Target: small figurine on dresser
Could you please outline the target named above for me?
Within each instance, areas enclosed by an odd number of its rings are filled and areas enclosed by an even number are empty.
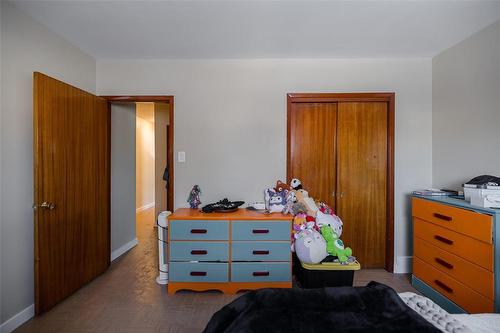
[[[187,201],[192,209],[198,209],[198,208],[201,203],[200,197],[201,191],[200,187],[198,185],[194,185],[192,189],[189,194]]]

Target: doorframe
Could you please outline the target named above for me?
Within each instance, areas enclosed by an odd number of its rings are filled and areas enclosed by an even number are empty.
[[[100,97],[106,99],[109,104],[116,102],[158,102],[167,103],[170,105],[169,114],[169,125],[167,129],[167,157],[169,180],[167,188],[167,210],[173,211],[174,207],[174,168],[174,95],[105,95]]]
[[[385,271],[394,272],[394,154],[395,120],[395,92],[369,92],[365,93],[287,93],[287,181],[291,176],[291,115],[292,103],[329,102],[388,102],[387,137],[387,197],[386,208],[387,212],[386,221],[386,238]]]

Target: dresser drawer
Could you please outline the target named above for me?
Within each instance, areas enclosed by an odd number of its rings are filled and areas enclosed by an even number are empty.
[[[231,280],[234,282],[286,282],[291,281],[291,263],[272,262],[274,263],[266,262],[261,263],[232,263],[231,268]]]
[[[229,257],[229,246],[227,242],[201,242],[179,241],[172,241],[170,244],[170,261],[228,261]]]
[[[291,223],[287,221],[267,221],[263,222],[247,221],[232,221],[232,239],[235,240],[290,240],[291,227]]]
[[[413,198],[412,205],[412,212],[413,216],[468,236],[492,244],[492,216],[483,214],[438,203],[423,199]]]
[[[471,313],[476,313],[493,312],[493,301],[472,290],[472,289],[459,282],[448,275],[438,270],[432,266],[415,257],[414,256],[413,265],[413,269],[414,275],[461,307],[465,310]]]
[[[229,230],[229,222],[227,221],[194,220],[173,220],[169,222],[170,240],[228,240]]]
[[[482,242],[477,240],[438,226],[414,217],[414,236],[424,240],[441,249],[445,250],[474,263],[490,271],[493,271],[493,245]]]
[[[260,242],[244,241],[234,241],[232,244],[232,261],[290,261],[291,257],[290,242],[288,241],[277,242],[271,241]]]
[[[418,258],[466,285],[476,291],[492,300],[494,299],[494,274],[491,272],[477,265],[439,248],[415,236],[414,241],[414,256]]]
[[[169,280],[176,282],[228,282],[228,263],[200,263],[178,262],[170,262],[169,267]]]

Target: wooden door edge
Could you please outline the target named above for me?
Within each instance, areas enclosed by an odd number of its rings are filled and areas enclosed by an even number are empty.
[[[34,240],[34,271],[35,315],[40,314],[40,304],[39,275],[39,263],[38,259],[39,253],[38,224],[38,215],[35,210],[35,206],[39,201],[39,189],[37,185],[37,179],[39,178],[37,172],[39,170],[37,148],[39,144],[39,134],[37,125],[39,120],[38,117],[39,110],[37,100],[38,100],[39,80],[41,73],[37,72],[33,72],[33,145],[33,175],[34,179],[33,186],[33,206]]]
[[[389,272],[394,273],[394,151],[395,119],[395,92],[368,92],[364,93],[287,93],[287,159],[286,174],[287,182],[289,182],[291,177],[291,149],[290,145],[291,131],[291,109],[293,103],[328,102],[368,102],[379,101],[388,103],[387,150],[387,201],[386,208],[387,212],[386,225],[386,248],[384,269]]]

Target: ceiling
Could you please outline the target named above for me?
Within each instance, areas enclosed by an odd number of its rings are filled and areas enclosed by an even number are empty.
[[[433,56],[496,21],[500,19],[500,1],[280,1],[47,1],[15,1],[16,6],[96,58],[282,58],[395,57],[426,57]]]

